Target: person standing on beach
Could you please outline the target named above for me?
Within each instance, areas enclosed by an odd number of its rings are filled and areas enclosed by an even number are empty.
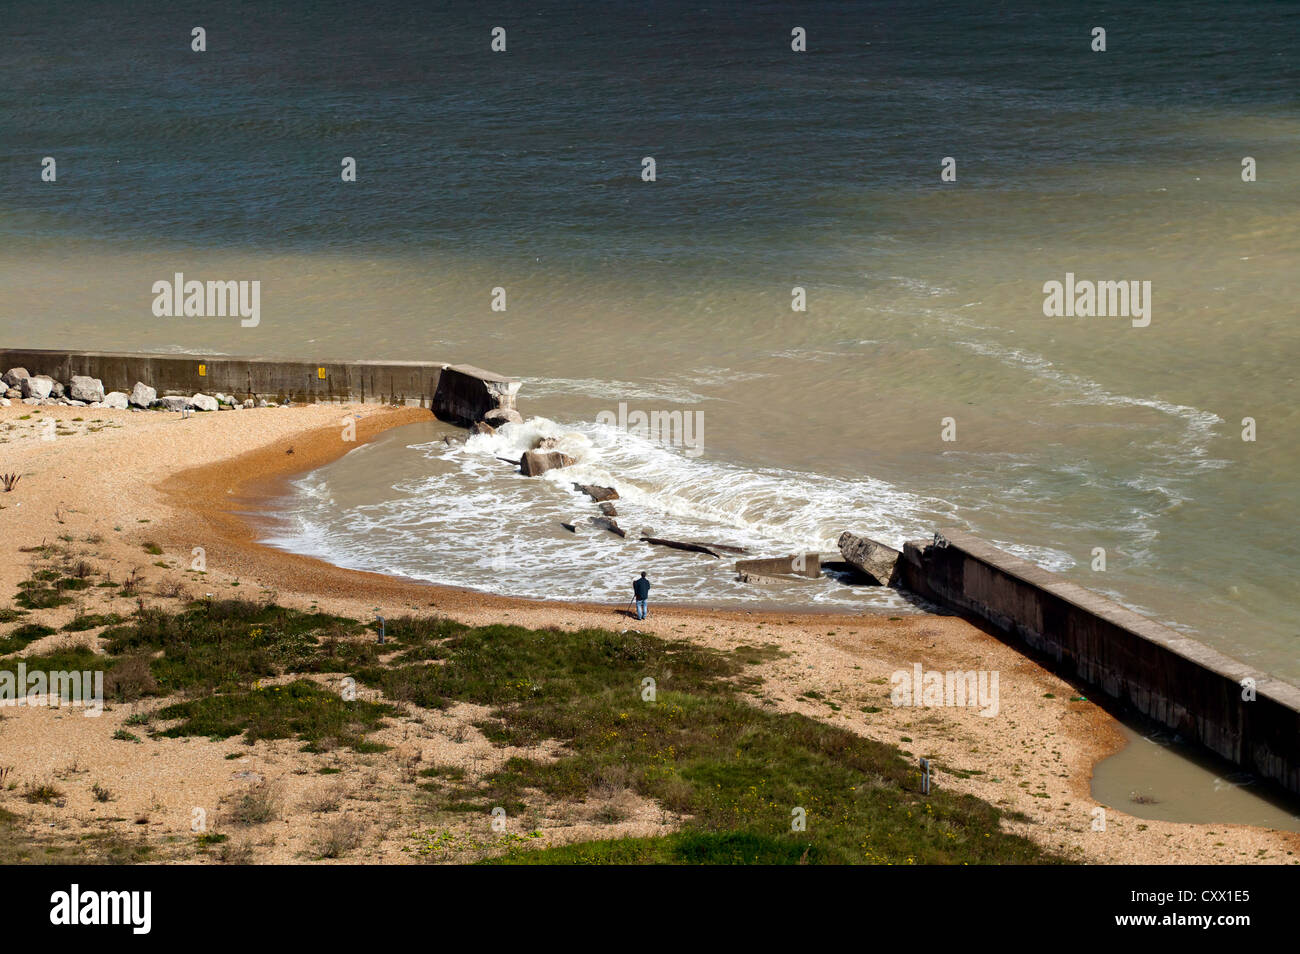
[[[644,620],[648,616],[647,603],[649,590],[651,585],[646,572],[642,572],[639,579],[634,580],[633,586],[637,619]]]

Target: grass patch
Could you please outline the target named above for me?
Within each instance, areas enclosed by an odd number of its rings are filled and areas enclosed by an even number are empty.
[[[44,827],[30,830],[21,816],[0,807],[0,865],[33,864],[81,865],[90,864],[124,865],[150,861],[155,850],[143,840],[131,841],[109,830],[100,830],[68,838],[66,833]]]
[[[198,835],[196,839],[196,846],[200,852],[206,852],[211,846],[221,844],[228,841],[228,836],[224,834],[218,833],[203,832]]]
[[[894,748],[800,715],[764,712],[744,701],[755,682],[744,670],[752,652],[724,654],[639,633],[532,631],[507,625],[455,630],[439,647],[440,664],[378,667],[357,674],[394,697],[437,709],[462,701],[490,707],[491,715],[478,726],[496,743],[528,747],[550,738],[565,743],[558,761],[513,758],[478,784],[428,785],[429,798],[441,811],[487,812],[499,805],[516,818],[535,789],[559,800],[581,801],[606,778],[620,774],[628,788],[687,818],[681,831],[662,839],[632,839],[547,849],[541,860],[589,862],[766,863],[1022,863],[1058,860],[1026,839],[1000,830],[1000,810],[978,799],[938,790],[921,797],[919,771]],[[641,679],[656,678],[657,702],[641,702]],[[806,831],[791,831],[796,808],[804,811]]]
[[[27,801],[34,804],[49,804],[62,797],[64,793],[51,783],[31,783],[22,792],[23,798]]]
[[[822,859],[816,845],[804,844],[781,838],[744,833],[688,831],[661,837],[625,838],[579,843],[531,851],[510,851],[501,856],[485,860],[484,864],[567,865],[728,864],[796,864],[819,863]]]
[[[32,586],[21,589],[20,593],[15,596],[14,601],[20,606],[30,610],[55,608],[72,602],[72,598],[65,596],[59,591],[49,587],[41,586]]]
[[[85,647],[77,646],[58,649],[46,654],[29,656],[22,659],[9,658],[0,660],[0,672],[11,672],[16,684],[18,664],[24,664],[29,680],[34,673],[74,673],[101,670],[104,666],[106,658]],[[57,692],[61,701],[72,701],[71,691],[72,687],[69,681],[46,685],[45,690],[52,694]]]
[[[38,623],[29,623],[16,628],[7,636],[0,639],[0,655],[16,652],[36,640],[52,634],[57,631],[52,628]]]
[[[262,739],[297,738],[305,742],[304,751],[325,751],[338,746],[347,746],[359,751],[381,751],[385,748],[365,739],[365,734],[381,726],[385,717],[396,713],[392,706],[362,701],[345,702],[337,693],[326,690],[308,680],[298,680],[287,685],[217,694],[170,705],[157,712],[157,717],[166,720],[180,719],[180,723],[158,734],[169,737],[203,736],[215,739],[225,739],[242,733],[248,745]]]
[[[512,758],[479,780],[456,767],[425,767],[420,797],[434,812],[486,814],[499,805],[517,819],[543,794],[552,802],[580,803],[611,781],[685,819],[671,836],[583,843],[531,852],[535,839],[488,839],[481,850],[508,853],[506,861],[562,863],[1037,863],[1063,860],[1021,837],[1001,830],[1002,811],[984,801],[938,788],[922,797],[919,770],[900,750],[799,714],[767,712],[749,701],[761,684],[750,667],[781,654],[776,646],[744,646],[729,654],[637,632],[534,630],[502,625],[472,628],[437,618],[400,617],[387,621],[385,647],[376,647],[374,631],[355,621],[241,599],[194,602],[180,612],[145,609],[104,633],[109,658],[76,647],[26,662],[33,669],[105,669],[123,674],[122,695],[183,692],[189,697],[152,714],[171,723],[162,736],[299,740],[312,753],[346,746],[362,752],[383,749],[366,737],[398,712],[390,705],[344,698],[308,678],[262,688],[258,680],[288,674],[345,672],[396,701],[439,710],[464,702],[485,708],[477,726],[494,744],[530,748],[555,739],[556,759]],[[232,813],[239,824],[260,824],[277,816],[276,792],[259,785],[241,795]],[[341,818],[336,831],[321,829],[321,857],[344,857],[361,844],[361,829]],[[645,678],[656,680],[656,702],[642,701]],[[792,819],[803,817],[807,829],[792,831]],[[613,812],[596,820],[615,824]]]
[[[82,613],[75,617],[63,626],[61,630],[71,632],[84,631],[102,626],[114,625],[121,622],[121,617],[116,614],[99,615]]]
[[[318,614],[307,614],[249,600],[219,600],[194,603],[181,613],[149,608],[137,613],[130,623],[104,631],[109,653],[162,653],[152,663],[153,673],[162,692],[200,689],[230,691],[249,685],[258,679],[289,672],[347,672],[357,666],[374,664],[379,655],[371,642],[358,640],[365,630],[354,621]]]

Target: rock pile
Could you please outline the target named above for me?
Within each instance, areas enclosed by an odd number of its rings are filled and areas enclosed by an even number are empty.
[[[136,383],[129,394],[118,391],[106,392],[102,380],[83,375],[73,375],[66,384],[44,374],[31,375],[26,368],[11,368],[3,377],[3,389],[0,406],[8,406],[18,400],[27,405],[54,405],[126,410],[139,409],[215,411],[238,410],[243,408],[280,406],[273,401],[248,399],[241,400],[235,396],[222,394],[167,395],[160,398],[156,389],[141,382]]]

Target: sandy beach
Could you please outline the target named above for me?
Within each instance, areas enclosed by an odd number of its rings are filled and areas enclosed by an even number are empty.
[[[786,654],[758,667],[763,683],[752,704],[830,722],[940,764],[934,785],[979,797],[1021,818],[1008,827],[1068,857],[1086,863],[1296,863],[1300,835],[1233,825],[1188,825],[1139,819],[1108,807],[1104,832],[1094,830],[1091,767],[1124,744],[1114,719],[1063,681],[995,638],[956,617],[721,611],[653,604],[651,618],[638,624],[612,604],[512,599],[348,570],[260,545],[246,514],[284,490],[285,480],[337,458],[386,429],[429,417],[428,410],[367,405],[320,405],[196,414],[21,406],[0,409],[0,470],[22,475],[13,492],[0,494],[0,534],[10,558],[0,564],[1,606],[7,606],[38,563],[41,544],[69,547],[113,581],[139,577],[137,597],[106,588],[82,589],[73,605],[33,611],[21,620],[59,628],[79,613],[128,614],[141,605],[177,606],[203,596],[254,598],[361,619],[434,612],[468,624],[507,622],[535,628],[631,628],[718,648],[774,643]],[[7,708],[0,712],[0,805],[45,843],[72,845],[106,833],[154,847],[154,861],[212,861],[192,849],[195,811],[242,846],[244,862],[301,862],[317,858],[322,831],[338,817],[353,819],[366,846],[346,860],[393,863],[421,859],[414,834],[430,828],[401,782],[424,764],[460,764],[471,778],[500,765],[516,751],[492,745],[472,724],[479,715],[469,705],[436,712],[409,707],[374,737],[393,747],[385,753],[303,753],[296,742],[154,738],[142,743],[114,739],[134,713],[166,700],[149,699],[111,707],[94,720],[73,709]],[[890,704],[890,674],[915,663],[930,669],[993,670],[1001,674],[1000,714],[987,719],[971,708],[898,709]],[[625,791],[607,794],[620,803],[619,822],[603,823],[599,796],[580,806],[529,805],[540,844],[669,831],[678,821],[672,814]],[[245,833],[222,820],[249,784],[271,785],[283,807],[280,818]],[[481,851],[481,819],[468,820],[428,857],[461,861]],[[74,643],[99,649],[100,628],[45,636],[17,653],[25,657]],[[48,804],[21,798],[23,787],[45,780],[62,793]],[[112,793],[108,801],[96,801],[94,784]],[[344,440],[349,419],[355,422],[356,442]],[[201,554],[206,573],[190,569]]]

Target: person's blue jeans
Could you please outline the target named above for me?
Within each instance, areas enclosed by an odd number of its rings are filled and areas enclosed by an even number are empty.
[[[648,613],[647,606],[647,600],[643,599],[637,599],[635,603],[637,614],[637,618],[643,620],[647,617]]]

